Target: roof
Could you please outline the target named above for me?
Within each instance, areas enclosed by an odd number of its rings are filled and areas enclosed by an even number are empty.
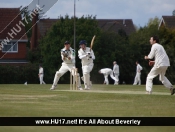
[[[99,22],[98,23],[99,28],[103,29],[107,31],[112,31],[118,33],[118,30],[122,29],[127,33],[125,34],[129,35],[134,32],[136,31],[136,30],[133,23],[132,19],[95,19]],[[58,19],[40,19],[40,21],[38,23],[38,28],[41,36],[44,36],[45,34],[52,25],[58,21],[60,20]]]
[[[159,27],[162,26],[162,23],[165,27],[170,28],[175,28],[175,16],[162,16],[161,23],[160,21]]]
[[[97,19],[99,27],[104,30],[107,31],[112,31],[118,33],[119,30],[122,29],[126,32],[127,35],[129,35],[134,32],[136,31],[136,30],[133,23],[132,19]]]
[[[41,36],[44,36],[46,32],[50,29],[52,25],[58,21],[60,19],[40,19],[39,23],[38,21],[38,25],[39,31]]]
[[[27,40],[27,36],[25,31],[25,27],[21,24],[19,22],[21,21],[22,23],[22,18],[20,13],[20,9],[18,8],[0,8],[0,19],[1,17],[0,26],[0,39],[6,39],[7,36],[9,40],[10,39],[14,40],[12,39],[19,40],[21,37],[21,40]],[[15,36],[14,32],[12,35],[12,31],[13,31],[17,34]],[[8,34],[9,32],[11,35],[11,36]],[[10,37],[13,36],[14,38]],[[16,28],[16,32],[15,30]]]

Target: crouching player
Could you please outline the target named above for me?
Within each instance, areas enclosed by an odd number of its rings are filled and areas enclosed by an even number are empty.
[[[99,69],[99,73],[104,75],[104,80],[105,78],[104,83],[104,84],[108,85],[109,83],[108,77],[110,74],[110,76],[115,82],[119,81],[114,77],[112,69],[108,68],[104,68],[100,70]]]

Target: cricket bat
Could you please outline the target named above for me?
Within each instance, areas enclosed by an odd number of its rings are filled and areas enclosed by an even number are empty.
[[[93,47],[94,41],[94,40],[96,36],[94,35],[91,41],[90,49],[90,53],[92,48]]]

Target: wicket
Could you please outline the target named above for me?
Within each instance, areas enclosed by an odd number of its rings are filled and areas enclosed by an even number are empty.
[[[72,68],[70,74],[70,90],[78,90],[77,86],[78,88],[78,75],[79,77],[78,69],[76,68]]]

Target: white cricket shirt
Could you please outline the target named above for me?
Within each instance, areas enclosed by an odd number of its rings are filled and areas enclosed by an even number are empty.
[[[119,74],[119,67],[116,63],[113,67],[113,72]]]
[[[93,50],[91,50],[91,52],[89,47],[85,47],[87,48],[84,50],[80,48],[78,52],[78,56],[81,60],[82,64],[82,66],[88,65],[89,64],[94,62],[92,61],[96,58],[95,57]],[[86,56],[89,52],[91,54],[89,55],[93,58],[90,58]]]
[[[165,50],[163,46],[157,43],[156,43],[152,45],[151,50],[148,56],[148,58],[153,59],[151,58],[155,58],[155,62],[154,66],[157,67],[166,66],[170,66],[170,64],[169,59]]]
[[[112,69],[108,68],[104,68],[100,70],[101,73],[105,75],[109,75],[112,71]]]

